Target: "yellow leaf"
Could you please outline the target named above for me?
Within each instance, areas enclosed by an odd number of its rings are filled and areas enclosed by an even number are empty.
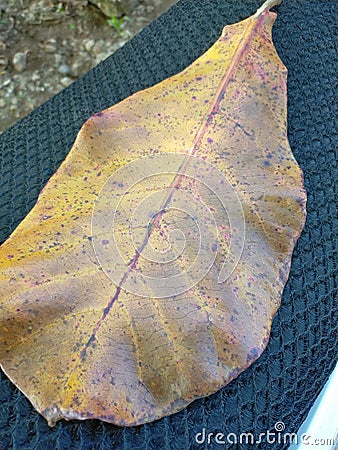
[[[283,289],[288,277],[292,251],[304,225],[306,196],[300,170],[290,150],[286,130],[286,70],[273,47],[271,29],[276,16],[267,9],[277,1],[268,1],[253,17],[225,28],[220,38],[208,51],[182,72],[90,118],[83,126],[68,156],[42,192],[35,207],[0,249],[0,363],[4,371],[52,426],[59,418],[74,419],[97,418],[120,425],[135,425],[151,421],[180,410],[196,398],[212,393],[229,382],[260,356],[268,341],[272,318],[280,304]]]

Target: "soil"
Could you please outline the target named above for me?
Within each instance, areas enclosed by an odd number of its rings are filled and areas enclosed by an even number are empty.
[[[48,0],[0,0],[0,133],[41,104],[66,87],[87,71],[114,52],[155,18],[178,0],[142,0],[129,16],[121,19],[116,25],[107,23],[109,19],[95,6],[86,0],[67,0],[62,1]]]

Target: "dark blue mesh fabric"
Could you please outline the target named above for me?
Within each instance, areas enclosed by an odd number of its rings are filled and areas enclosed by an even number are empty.
[[[335,299],[337,261],[334,254],[337,227],[335,193],[337,134],[337,48],[337,2],[333,0],[283,0],[273,32],[276,48],[289,70],[289,103],[288,118],[290,143],[295,156],[304,172],[308,199],[308,215],[305,229],[295,249],[290,277],[284,293],[281,307],[273,322],[270,342],[265,352],[252,366],[226,387],[210,397],[196,401],[179,413],[147,425],[123,429],[96,420],[60,422],[52,429],[0,370],[0,450],[15,449],[63,450],[160,449],[287,449],[288,443],[279,442],[250,445],[208,443],[198,444],[194,436],[204,428],[209,432],[236,433],[251,432],[256,436],[274,428],[275,422],[282,421],[288,433],[296,432],[337,361],[337,306]],[[34,204],[41,189],[65,157],[84,121],[91,115],[183,69],[206,50],[215,41],[225,24],[237,22],[251,15],[260,6],[261,0],[182,0],[121,49],[82,78],[11,128],[1,136],[1,193],[0,200],[1,242],[17,226]]]

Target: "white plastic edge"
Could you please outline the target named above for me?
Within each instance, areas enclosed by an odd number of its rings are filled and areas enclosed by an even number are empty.
[[[301,426],[297,433],[297,443],[292,444],[288,450],[338,450],[338,364],[337,364],[329,379],[320,393],[310,411],[306,419]]]

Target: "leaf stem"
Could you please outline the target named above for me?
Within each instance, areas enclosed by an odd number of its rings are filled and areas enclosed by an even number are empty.
[[[264,11],[273,7],[280,4],[283,1],[281,0],[266,0],[263,4],[257,11],[253,17],[256,18],[258,18]]]

